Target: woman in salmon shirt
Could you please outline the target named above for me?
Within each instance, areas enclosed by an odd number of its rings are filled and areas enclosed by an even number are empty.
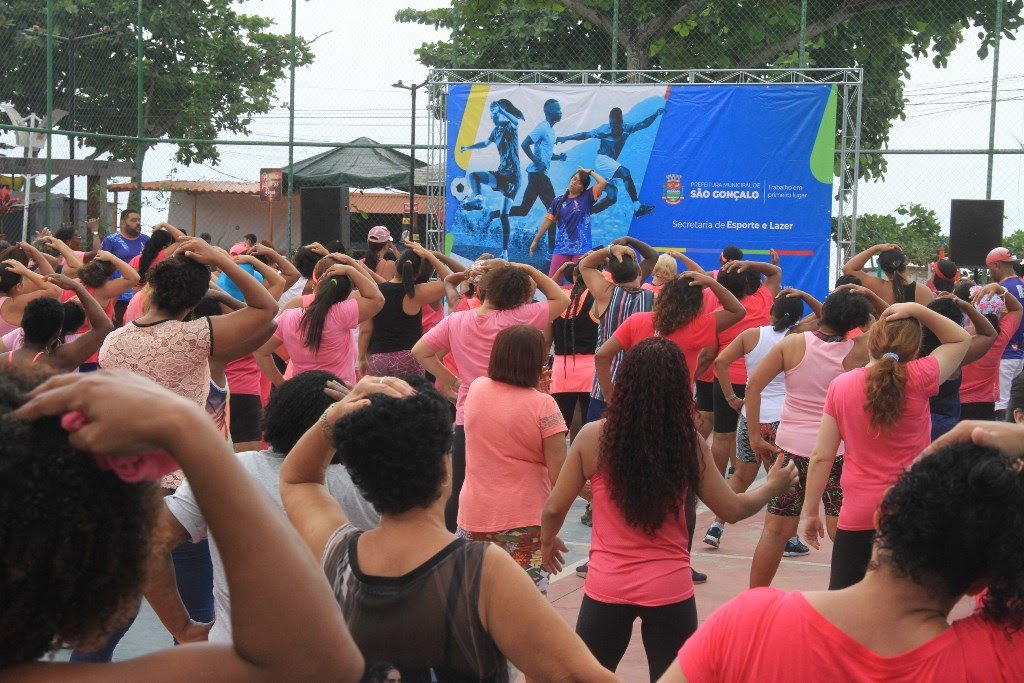
[[[697,627],[697,614],[689,559],[687,527],[683,518],[687,496],[693,491],[715,512],[731,522],[753,516],[775,495],[788,489],[796,480],[796,467],[777,462],[761,488],[740,494],[733,493],[714,466],[709,449],[698,433],[691,377],[681,349],[669,339],[656,337],[644,340],[627,353],[618,368],[615,389],[603,419],[587,424],[577,436],[543,511],[541,540],[545,567],[551,572],[560,571],[567,548],[557,536],[571,505],[590,479],[593,495],[593,536],[582,604],[575,629],[602,665],[614,671],[628,646],[634,620],[639,617],[652,681],[667,670],[680,646]]]
[[[833,548],[829,589],[847,588],[863,578],[871,555],[875,511],[886,489],[930,442],[930,397],[938,393],[938,386],[958,370],[972,339],[961,325],[919,304],[906,303],[890,306],[871,329],[868,340],[869,364],[834,378],[829,387],[817,439],[808,468],[806,494],[801,514],[804,540],[817,549],[824,532],[818,503],[841,441],[846,444],[842,479],[843,501]],[[917,358],[922,339],[922,325],[931,330],[942,344],[926,356]]]
[[[542,566],[540,547],[541,511],[566,457],[566,424],[553,397],[537,389],[545,363],[547,350],[543,333],[534,326],[518,325],[501,330],[495,339],[486,376],[472,381],[465,406],[466,449],[466,476],[460,496],[457,535],[470,540],[491,542],[509,553],[528,574],[542,593],[547,593],[549,574]]]
[[[1015,424],[964,422],[936,442],[886,493],[874,516],[878,530],[873,543],[871,566],[861,581],[840,591],[785,592],[767,588],[748,591],[717,609],[679,651],[678,661],[659,683],[759,681],[916,683],[920,681],[1020,682],[1024,665],[1024,549],[1024,481],[1021,456],[1024,452],[1024,428]],[[980,596],[975,614],[949,622],[950,612],[965,596]]]

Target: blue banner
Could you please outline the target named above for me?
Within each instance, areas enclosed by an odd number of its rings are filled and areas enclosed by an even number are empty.
[[[547,238],[542,238],[532,258],[527,249],[553,204],[557,210],[577,167],[593,169],[609,182],[603,194],[594,202],[587,229],[588,246],[599,246],[627,233],[657,247],[682,251],[708,269],[716,268],[722,247],[736,244],[753,260],[767,260],[771,248],[779,252],[785,283],[822,297],[828,290],[836,94],[828,85],[636,86],[563,86],[474,84],[453,86],[448,99],[448,195],[445,219],[453,252],[468,258],[506,250],[510,258],[542,267],[552,256]]]

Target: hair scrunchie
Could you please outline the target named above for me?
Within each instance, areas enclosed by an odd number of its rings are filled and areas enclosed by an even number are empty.
[[[894,352],[887,352],[882,355],[882,359],[891,359],[898,363],[900,360],[899,355]]]
[[[94,464],[100,471],[111,471],[125,483],[136,483],[142,481],[159,481],[162,477],[179,469],[178,464],[168,452],[162,450],[155,449],[125,454],[90,454]],[[63,414],[61,418],[61,427],[70,433],[77,431],[88,424],[89,420],[81,411],[73,410]]]

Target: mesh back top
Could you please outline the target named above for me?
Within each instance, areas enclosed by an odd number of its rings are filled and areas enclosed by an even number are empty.
[[[357,542],[361,532],[347,523],[335,532],[325,547],[322,564],[354,640],[364,657],[368,669],[376,664],[389,663],[401,672],[403,683],[480,681],[503,683],[509,682],[509,672],[506,660],[480,621],[478,607],[482,564],[488,544],[457,539],[420,566],[401,577],[368,576],[359,570]]]

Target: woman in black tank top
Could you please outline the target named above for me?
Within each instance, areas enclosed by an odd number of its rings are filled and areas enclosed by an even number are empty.
[[[417,243],[409,242],[395,264],[397,271],[392,280],[378,284],[385,301],[384,306],[372,319],[359,326],[359,368],[362,375],[393,376],[424,375],[423,367],[409,353],[422,334],[422,307],[436,303],[444,297],[444,280],[452,271],[441,261],[441,255],[428,250]],[[427,282],[436,270],[439,279]]]
[[[540,594],[526,573],[508,554],[488,544],[459,539],[445,528],[444,507],[451,488],[450,448],[453,441],[449,403],[427,382],[412,377],[413,385],[392,377],[365,377],[344,400],[331,407],[290,452],[281,471],[281,497],[290,518],[322,565],[343,613],[368,668],[386,662],[401,672],[402,681],[509,681],[511,676],[505,652],[512,654],[512,664],[531,679],[605,681],[617,680],[600,666],[583,644]],[[335,453],[365,498],[381,513],[381,526],[362,534],[350,525],[324,485],[323,472]]]

